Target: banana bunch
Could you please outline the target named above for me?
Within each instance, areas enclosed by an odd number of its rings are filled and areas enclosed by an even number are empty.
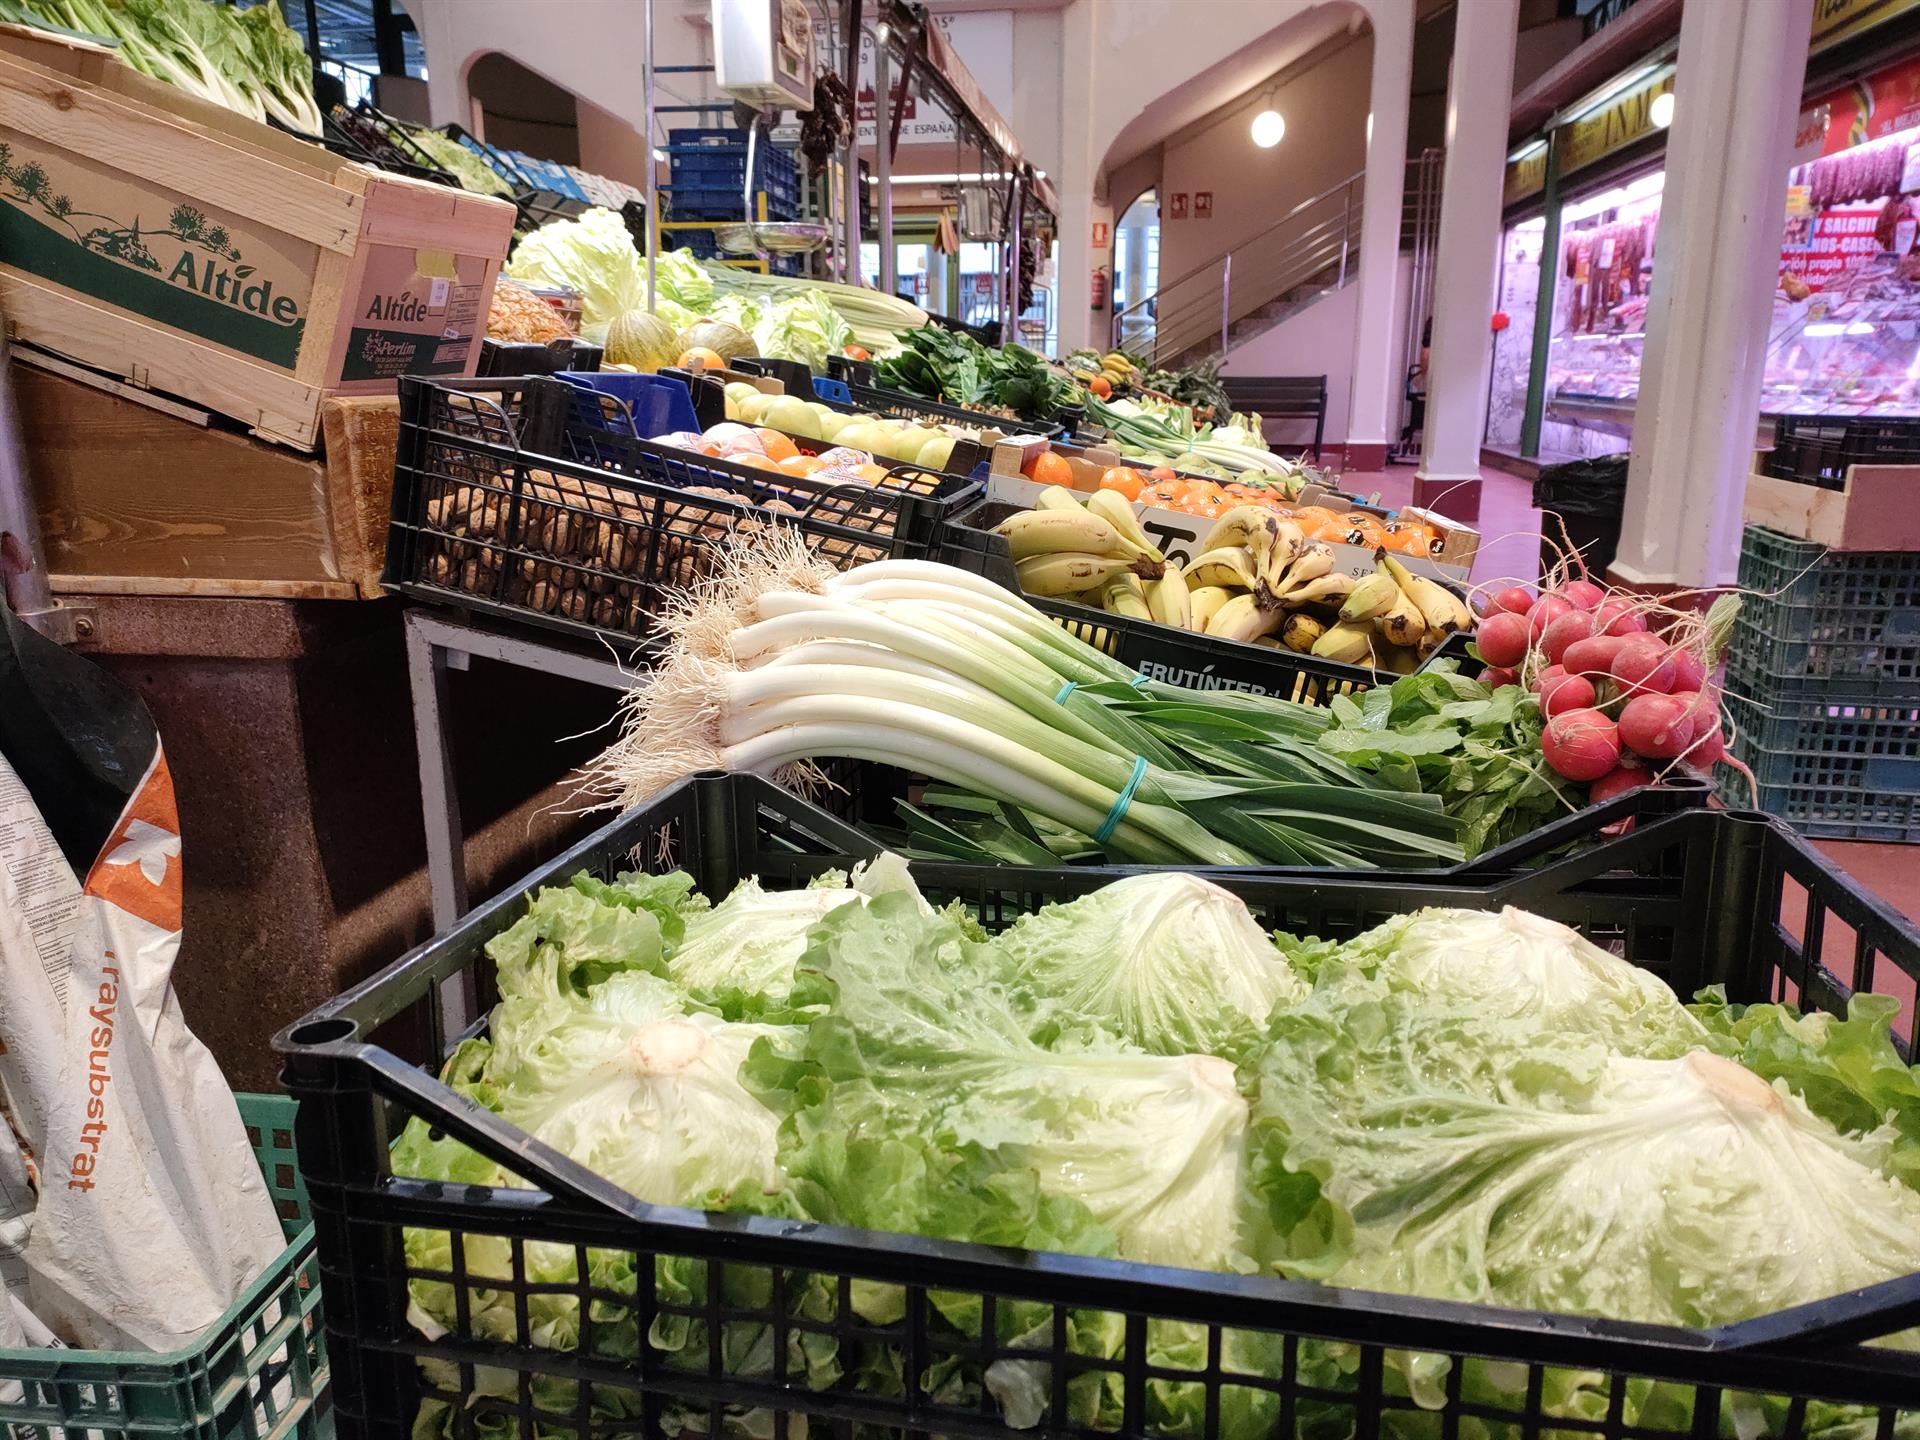
[[[1439,582],[1410,572],[1398,558],[1383,550],[1376,554],[1377,571],[1357,582],[1339,608],[1337,621],[1314,639],[1308,653],[1345,663],[1364,664],[1398,673],[1409,673],[1451,633],[1471,627],[1472,617],[1463,601]]]
[[[1185,626],[1188,603],[1185,581],[1143,531],[1130,504],[1113,491],[1093,491],[1084,505],[1072,490],[1051,485],[1041,492],[1034,509],[1011,516],[994,529],[1007,540],[1023,590],[1030,595],[1078,600],[1118,613]]]
[[[1330,608],[1341,604],[1353,587],[1352,577],[1336,572],[1331,547],[1307,540],[1301,527],[1264,506],[1245,505],[1226,510],[1203,540],[1195,557],[1185,567],[1192,608],[1199,619],[1193,628],[1207,634],[1244,642],[1267,642],[1301,651],[1311,647],[1323,622],[1310,613],[1312,607]]]
[[[1116,351],[1107,354],[1101,358],[1101,373],[1116,391],[1127,385],[1140,384],[1143,378],[1135,364],[1123,354]]]

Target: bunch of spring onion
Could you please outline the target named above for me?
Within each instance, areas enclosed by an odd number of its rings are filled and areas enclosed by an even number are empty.
[[[1087,402],[1088,419],[1108,430],[1120,444],[1122,454],[1134,457],[1155,457],[1174,463],[1197,460],[1239,476],[1251,472],[1248,478],[1258,478],[1264,472],[1289,476],[1301,469],[1266,449],[1258,414],[1239,414],[1231,426],[1195,425],[1192,411],[1183,405],[1149,406],[1133,400],[1103,401],[1092,395]]]
[[[841,757],[899,766],[1057,831],[1085,836],[1115,861],[1191,865],[1431,866],[1460,860],[1459,826],[1435,797],[1394,789],[1315,747],[1329,712],[1267,697],[1196,691],[1148,681],[1073,637],[1018,597],[978,577],[931,562],[887,559],[838,574],[816,561],[791,532],[769,531],[733,545],[727,574],[682,598],[661,621],[668,644],[660,666],[628,698],[622,737],[595,765],[589,784],[611,806],[627,809],[694,771],[720,769],[767,774],[802,789],[822,778],[815,762]]]

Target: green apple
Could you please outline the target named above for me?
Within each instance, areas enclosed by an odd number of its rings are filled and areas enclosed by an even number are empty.
[[[728,399],[736,404],[742,402],[749,397],[760,393],[755,386],[748,382],[742,381],[735,381],[727,384],[724,388],[725,394]]]
[[[778,397],[755,390],[751,395],[742,399],[737,406],[739,419],[743,424],[758,425],[764,423],[763,418]]]
[[[855,423],[855,416],[827,408],[821,418],[821,439],[836,440],[843,430]]]

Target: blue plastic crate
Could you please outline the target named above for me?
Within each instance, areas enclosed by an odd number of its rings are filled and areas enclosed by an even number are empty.
[[[1920,697],[1742,694],[1730,687],[1723,701],[1733,732],[1732,753],[1753,770],[1760,808],[1814,837],[1920,842]],[[1753,801],[1745,778],[1723,768],[1719,773],[1720,796],[1730,804],[1745,807]]]

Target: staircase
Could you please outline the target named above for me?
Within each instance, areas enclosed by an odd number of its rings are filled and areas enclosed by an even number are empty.
[[[1130,353],[1151,355],[1156,368],[1173,369],[1223,355],[1351,283],[1358,272],[1364,177],[1363,171],[1297,205],[1266,232],[1161,284],[1157,291],[1113,314],[1112,342]],[[1420,234],[1437,215],[1438,154],[1432,151],[1409,162],[1400,245],[1420,253]]]
[[[1364,174],[1357,174],[1296,206],[1263,234],[1162,283],[1154,293],[1114,313],[1115,343],[1133,353],[1151,353],[1157,368],[1176,368],[1231,349],[1350,282],[1357,270]]]

